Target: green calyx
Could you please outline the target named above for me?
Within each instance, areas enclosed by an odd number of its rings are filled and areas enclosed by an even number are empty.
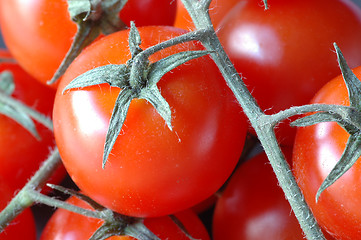
[[[340,68],[347,87],[350,102],[350,106],[337,106],[333,112],[320,112],[304,117],[293,122],[292,125],[297,126],[307,126],[323,122],[327,122],[331,121],[336,122],[347,131],[350,135],[343,153],[340,159],[321,185],[316,195],[316,201],[318,200],[322,192],[330,186],[353,166],[354,163],[358,160],[361,155],[361,83],[349,67],[341,51],[338,46],[334,44]]]
[[[106,35],[126,28],[126,26],[119,17],[119,13],[128,0],[109,0],[105,1],[97,0],[85,0],[81,1],[77,0],[68,0],[68,10],[72,20],[77,24],[77,31],[72,44],[65,57],[57,70],[48,84],[54,84],[65,72],[74,59],[78,56],[81,51],[98,37],[102,33]]]
[[[36,129],[35,124],[31,117],[17,104],[17,101],[13,98],[11,96],[15,89],[15,84],[13,78],[13,74],[9,71],[4,71],[0,73],[0,113],[12,119],[18,123],[33,135],[37,140],[41,139]]]
[[[111,64],[95,68],[79,76],[69,83],[63,91],[63,93],[71,89],[87,87],[106,83],[113,87],[117,87],[121,89],[115,103],[106,137],[103,156],[102,166],[105,167],[106,162],[125,121],[130,104],[133,99],[143,99],[151,103],[160,115],[165,121],[171,131],[172,127],[171,119],[172,119],[170,106],[161,94],[157,86],[158,82],[167,72],[190,60],[207,55],[210,52],[204,51],[190,51],[180,52],[172,55],[153,63],[149,62],[148,57],[154,53],[143,54],[144,52],[140,47],[141,39],[137,29],[132,22],[129,37],[129,46],[132,57],[126,64],[117,65]],[[162,49],[160,46],[157,51]]]

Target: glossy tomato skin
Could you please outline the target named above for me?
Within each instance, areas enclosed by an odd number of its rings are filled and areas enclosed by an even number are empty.
[[[34,122],[41,139],[37,140],[31,133],[12,119],[0,113],[0,144],[1,148],[0,155],[0,176],[7,181],[12,190],[18,189],[24,186],[27,181],[36,171],[44,160],[48,157],[50,150],[55,144],[53,133],[43,125],[35,121]],[[4,71],[9,71],[13,74],[15,87],[12,97],[30,107],[38,111],[48,117],[51,117],[55,95],[55,91],[41,84],[25,72],[18,64],[14,63],[0,62],[0,73]],[[0,58],[11,58],[10,54],[5,50],[0,50]],[[65,175],[64,169],[59,174],[57,182]]]
[[[338,161],[342,154],[349,136],[347,132],[334,122],[327,122],[311,126],[299,128],[296,135],[295,145],[293,155],[294,169],[294,173],[301,188],[307,202],[310,206],[318,222],[338,239],[359,239],[361,230],[361,211],[360,207],[361,203],[360,186],[361,164],[360,159],[339,179],[331,186],[322,193],[317,203],[315,201],[316,192],[326,177]],[[325,85],[314,97],[311,103],[318,103],[333,104],[349,106],[349,100],[346,87],[341,76],[339,76]],[[359,79],[361,78],[361,67],[357,67],[354,72]]]
[[[247,240],[280,239],[295,240],[303,239],[303,234],[298,222],[292,211],[290,206],[286,199],[282,190],[279,186],[275,175],[271,167],[265,154],[263,153],[248,160],[240,166],[232,177],[218,201],[216,205],[213,220],[213,234],[214,240]],[[286,157],[290,158],[291,150],[287,150]]]
[[[75,23],[71,21],[67,8],[67,1],[63,0],[4,0],[0,2],[0,15],[1,29],[6,46],[17,60],[21,66],[35,78],[44,83],[51,79],[70,47],[76,32],[77,28]],[[149,0],[147,1],[129,0],[125,6],[128,12],[121,13],[122,17],[126,18],[126,23],[133,19],[139,27],[143,24],[148,25],[156,24],[161,25],[173,24],[175,12],[175,4],[170,4],[169,0]],[[149,14],[144,16],[144,11],[139,11],[140,7],[146,2],[148,7],[152,6],[153,13],[158,13],[151,17]],[[145,17],[149,17],[148,21],[143,20]],[[167,17],[161,18],[162,14]]]
[[[130,21],[134,21],[136,26],[162,25],[172,26],[174,23],[176,14],[177,6],[177,1],[173,0],[128,0],[128,1],[120,13],[120,17],[124,23],[128,26],[130,26]]]
[[[36,240],[36,231],[35,222],[32,213],[30,209],[25,209],[22,213],[15,218],[4,230],[5,231],[0,232],[0,240],[14,240],[19,239]],[[8,202],[12,199],[13,195],[13,191],[6,185],[10,181],[7,179],[5,179],[0,176],[0,211],[5,208]]]
[[[68,240],[89,239],[96,230],[103,224],[103,220],[91,218],[67,211],[63,209],[58,209],[53,215],[48,222],[42,233],[40,240],[55,240],[57,239]],[[167,215],[163,217],[144,219],[144,225],[161,239],[174,240],[187,240],[187,238]],[[189,232],[195,239],[204,240],[208,240],[210,239],[206,229],[199,218],[191,210],[187,210],[174,214],[182,223]],[[89,205],[83,201],[71,196],[67,201],[69,203],[84,208],[91,209]],[[115,236],[106,239],[110,240],[133,240],[136,238],[125,236]]]
[[[212,1],[209,8],[210,10],[210,15],[213,26],[216,28],[224,17],[239,1],[240,0],[212,0]],[[195,27],[189,14],[188,13],[181,0],[177,0],[177,8],[174,26],[180,28],[188,30],[195,30]]]
[[[131,57],[127,46],[128,30],[110,35],[98,41],[86,49],[69,68],[60,85],[56,97],[53,117],[56,142],[65,165],[72,178],[82,191],[105,206],[124,214],[144,217],[165,215],[190,207],[212,195],[223,183],[231,173],[236,164],[241,153],[245,137],[246,125],[241,109],[214,64],[208,56],[188,62],[166,74],[157,85],[172,109],[172,118],[173,132],[169,130],[165,122],[151,105],[143,100],[133,100],[122,130],[114,146],[104,170],[101,167],[103,148],[110,117],[119,89],[101,85],[62,93],[62,89],[75,77],[88,70],[105,64],[123,64]],[[139,29],[142,40],[142,49],[183,33],[184,30],[171,27],[145,27]],[[168,48],[150,58],[151,62],[171,54],[188,49],[201,49],[200,45],[194,42],[179,46]]]
[[[6,46],[17,60],[21,66],[35,78],[44,83],[50,80],[70,47],[77,29],[76,24],[71,21],[67,9],[67,5],[66,1],[57,0],[53,1],[47,0],[30,0],[26,1],[16,0],[5,0],[0,2],[0,15],[1,29]]]
[[[246,0],[240,2],[222,21],[219,28],[218,35],[221,42],[233,63],[262,109],[269,113],[274,113],[294,106],[306,104],[325,83],[340,73],[333,47],[335,41],[343,52],[351,67],[355,67],[361,64],[361,9],[349,0],[337,0],[333,1],[323,0],[318,1],[308,0],[289,1],[281,0],[269,1],[269,10],[265,11],[258,1]],[[285,128],[282,124],[278,130],[281,144],[292,145],[295,133],[295,129],[289,127]]]

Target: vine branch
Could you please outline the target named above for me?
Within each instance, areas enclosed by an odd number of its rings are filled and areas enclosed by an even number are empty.
[[[230,61],[213,29],[213,33],[207,39],[201,39],[201,41],[208,51],[212,51],[211,55],[220,70],[228,85],[232,91],[255,130],[260,141],[269,159],[271,165],[277,177],[278,181],[286,196],[308,240],[309,239],[325,239],[319,226],[307,204],[286,160],[278,144],[274,131],[274,124],[269,124],[273,121],[271,115],[264,114],[243,82],[240,76],[235,69]],[[188,0],[182,0],[183,3],[190,15],[197,29],[206,29],[212,25],[208,11],[202,11],[200,4],[206,1]]]

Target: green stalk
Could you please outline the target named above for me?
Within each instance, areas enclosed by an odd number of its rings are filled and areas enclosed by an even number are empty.
[[[206,49],[212,52],[211,56],[219,68],[228,85],[234,94],[250,121],[267,155],[281,187],[285,194],[308,240],[325,239],[318,224],[315,219],[307,204],[287,162],[279,146],[274,133],[275,122],[272,120],[272,116],[264,114],[236,71],[224,50],[214,30],[213,33],[207,38],[201,40]],[[211,0],[202,0],[198,1],[192,0],[181,0],[188,11],[197,29],[208,29],[212,24],[208,12],[208,8]]]
[[[25,209],[31,206],[34,202],[33,196],[34,189],[38,189],[45,185],[46,181],[49,179],[52,174],[61,164],[61,162],[58,150],[56,148],[49,157],[43,164],[34,176],[30,180],[25,186],[12,200],[7,206],[0,214],[0,232],[18,215]]]

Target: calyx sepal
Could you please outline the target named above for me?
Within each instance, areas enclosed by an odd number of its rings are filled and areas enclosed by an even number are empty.
[[[18,123],[28,131],[38,140],[42,139],[41,138],[36,128],[35,124],[31,117],[25,112],[21,109],[15,106],[8,104],[7,100],[8,101],[17,101],[10,96],[15,91],[15,86],[12,73],[9,71],[4,71],[0,73],[0,94],[7,96],[0,99],[0,113],[12,119]]]
[[[126,64],[117,65],[113,64],[98,67],[88,71],[75,78],[63,89],[63,95],[69,90],[77,88],[83,88],[106,83],[113,87],[117,87],[121,89],[117,98],[115,104],[111,117],[108,130],[106,136],[102,161],[102,167],[104,168],[111,151],[120,133],[127,115],[130,104],[133,99],[143,99],[151,103],[159,114],[165,121],[169,129],[173,131],[171,109],[168,103],[161,93],[157,85],[159,81],[166,73],[188,61],[204,56],[210,53],[209,51],[186,51],[177,53],[152,63],[149,62],[148,55],[143,55],[144,51],[140,48],[141,40],[139,33],[134,24],[135,23],[131,23],[131,29],[129,33],[129,48],[131,53],[131,57]]]
[[[317,192],[316,197],[317,202],[322,192],[332,185],[336,181],[353,166],[354,163],[358,160],[361,155],[361,83],[349,67],[340,49],[336,44],[334,44],[340,68],[347,88],[350,101],[350,106],[341,106],[335,107],[334,111],[330,112],[318,112],[308,116],[304,117],[293,122],[292,125],[297,126],[307,126],[323,122],[329,122],[331,121],[336,122],[347,131],[350,135],[343,153],[340,159],[323,182]]]

